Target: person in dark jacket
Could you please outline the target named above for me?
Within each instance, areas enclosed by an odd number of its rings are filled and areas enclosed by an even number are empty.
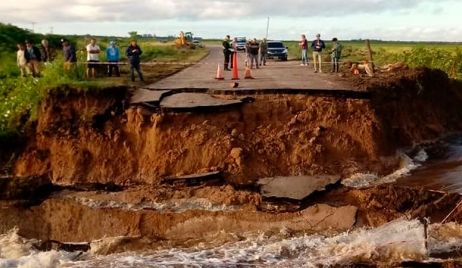
[[[259,46],[260,52],[259,50],[260,58],[260,66],[264,66],[266,65],[267,57],[268,48],[267,39],[265,38],[260,42]]]
[[[61,39],[63,40],[61,40],[63,48],[64,64],[64,68],[65,70],[69,70],[73,68],[75,65],[77,61],[76,53],[74,48],[70,43],[68,40]]]
[[[222,43],[223,47],[224,59],[224,70],[230,71],[229,70],[230,62],[231,54],[232,54],[230,41],[230,37],[231,36],[227,35]]]
[[[332,43],[333,41],[332,50],[331,48],[332,69],[332,73],[336,72],[337,74],[340,70],[340,60],[343,47],[340,43],[339,43],[337,38],[333,38]]]
[[[55,57],[55,52],[50,46],[48,40],[44,39],[41,42],[40,51],[41,49],[41,59],[44,64],[49,63],[53,61]]]
[[[35,77],[39,77],[40,75],[40,68],[41,54],[39,48],[33,45],[30,41],[26,40],[26,45],[25,56],[27,64],[34,78]]]
[[[259,51],[259,45],[257,41],[257,39],[253,39],[250,44],[249,48],[250,64],[250,68],[252,69],[254,65],[254,61],[255,63],[255,68],[258,69],[259,69],[259,61],[258,57]]]
[[[320,39],[321,35],[319,34],[316,35],[316,40],[313,41],[311,46],[313,50],[313,54],[314,62],[313,60],[314,65],[315,73],[320,72],[322,73],[322,52],[325,47],[326,47],[324,41]],[[317,66],[317,62],[319,62],[319,67]]]
[[[126,51],[126,55],[129,60],[130,63],[131,77],[132,82],[136,81],[135,80],[135,69],[138,74],[141,81],[144,81],[142,73],[140,69],[140,57],[142,53],[141,49],[137,44],[136,40],[132,40]]]

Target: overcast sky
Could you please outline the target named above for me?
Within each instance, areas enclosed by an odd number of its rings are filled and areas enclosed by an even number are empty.
[[[312,37],[319,32],[325,38],[355,39],[360,38],[412,41],[462,41],[462,0],[302,0],[177,0],[23,0],[19,1],[3,0],[0,3],[0,22],[16,24],[21,27],[32,28],[32,22],[35,22],[35,32],[49,33],[53,27],[53,33],[65,34],[117,35],[126,36],[129,31],[137,31],[141,33],[153,33],[159,35],[176,35],[181,30],[194,32],[196,36],[211,38],[222,38],[226,33],[234,36],[265,37],[267,17],[271,17],[269,39],[297,40],[302,32]]]

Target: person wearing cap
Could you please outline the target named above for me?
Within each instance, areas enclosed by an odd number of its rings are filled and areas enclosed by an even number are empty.
[[[305,34],[302,34],[301,37],[301,41],[299,42],[299,46],[301,50],[301,66],[307,66],[308,64],[308,41]]]
[[[316,40],[314,40],[311,45],[311,46],[313,50],[313,61],[314,65],[315,73],[320,72],[322,73],[322,52],[324,48],[325,50],[325,44],[323,40],[320,39],[321,35],[319,34],[316,35]],[[318,66],[319,63],[319,68]]]
[[[336,72],[337,73],[339,72],[340,66],[339,64],[341,56],[343,46],[339,43],[337,38],[333,38],[332,40],[333,44],[331,51],[332,67],[332,73]]]
[[[230,37],[228,34],[223,41],[222,43],[224,56],[224,70],[230,71],[229,70],[230,60],[232,52],[231,51]]]
[[[19,67],[21,74],[21,76],[25,77],[26,76],[29,74],[29,70],[27,65],[27,61],[25,55],[25,48],[24,44],[22,44],[18,43],[17,46],[18,50],[17,51],[17,66]]]
[[[74,48],[70,43],[68,40],[62,39],[61,38],[61,42],[63,47],[64,65],[64,69],[67,70],[69,70],[73,68],[75,65],[77,61],[76,53]]]
[[[39,48],[33,45],[30,41],[26,40],[26,45],[25,56],[27,63],[28,66],[31,72],[33,77],[39,77],[40,75],[40,68],[41,54]]]
[[[107,73],[109,77],[111,77],[114,70],[116,76],[120,78],[120,73],[118,63],[120,59],[120,54],[119,49],[114,41],[110,41],[109,46],[106,50],[106,58],[108,62],[108,69]]]
[[[142,73],[140,67],[140,61],[141,61],[140,57],[142,53],[141,49],[138,45],[136,40],[132,40],[126,51],[126,55],[129,60],[130,64],[131,77],[131,81],[134,82],[135,80],[135,71],[137,72],[141,81],[144,81]]]
[[[93,77],[94,79],[96,76],[96,70],[99,60],[100,47],[96,44],[96,39],[91,37],[90,42],[91,43],[86,46],[87,56],[87,71],[86,69],[87,78]]]

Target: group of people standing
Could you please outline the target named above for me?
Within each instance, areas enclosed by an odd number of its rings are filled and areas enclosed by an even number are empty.
[[[20,70],[22,76],[26,76],[30,74],[34,77],[39,77],[40,75],[41,63],[48,63],[54,60],[55,56],[54,50],[50,47],[48,41],[44,39],[41,41],[40,48],[34,45],[31,41],[27,40],[23,43],[17,43],[17,65]]]
[[[126,50],[126,55],[129,60],[130,66],[130,72],[131,80],[135,82],[135,71],[138,75],[140,80],[144,81],[143,75],[140,67],[142,51],[138,44],[137,44],[136,40],[132,40]],[[101,52],[100,46],[96,44],[96,39],[91,37],[90,42],[86,47],[87,57],[87,67],[86,74],[88,78],[96,77],[96,70],[97,66],[101,64],[100,62],[99,55]],[[119,63],[120,59],[120,51],[115,41],[110,41],[108,46],[106,50],[106,58],[107,62],[102,64],[107,65],[107,75],[110,76],[114,74],[119,77],[120,77]]]
[[[326,48],[325,42],[321,39],[321,35],[317,34],[315,40],[311,43],[311,47],[313,51],[313,58],[314,72],[317,73],[319,72],[322,73],[322,65],[323,61],[322,58],[323,52]],[[339,43],[337,38],[332,38],[332,47],[330,51],[331,55],[331,62],[332,68],[331,73],[338,73],[340,70],[340,60],[343,46]],[[301,51],[301,66],[308,66],[309,61],[308,56],[308,41],[305,34],[302,34],[299,44]]]
[[[258,69],[260,65],[261,66],[267,65],[266,64],[268,47],[266,37],[260,42],[255,38],[245,43],[244,49],[246,54],[245,66],[252,69],[254,68]],[[224,70],[229,71],[233,68],[233,62],[232,58],[238,50],[238,39],[234,38],[231,42],[230,36],[228,34],[222,43],[223,47],[224,59]]]
[[[309,48],[311,48],[313,52],[313,57],[314,73],[322,73],[323,53],[326,48],[326,43],[321,38],[320,34],[316,34],[316,39],[309,44],[305,34],[302,34],[299,44],[301,51],[301,66],[308,66],[309,62],[308,53]],[[246,56],[246,67],[259,69],[259,66],[266,65],[267,54],[268,50],[267,40],[265,38],[259,43],[256,38],[246,43],[245,48]],[[224,62],[224,70],[230,70],[233,66],[232,57],[237,51],[237,41],[236,37],[232,42],[228,34],[223,42]],[[340,60],[343,47],[340,43],[337,38],[332,38],[332,47],[330,51],[332,70],[330,71],[337,74],[340,70]]]
[[[26,40],[25,44],[18,44],[17,59],[17,64],[21,72],[22,77],[30,74],[34,77],[40,76],[41,64],[52,62],[56,56],[55,50],[50,47],[48,41],[44,39],[41,42],[40,48],[36,47],[32,42]],[[120,51],[114,40],[110,42],[106,50],[106,63],[100,63],[100,57],[101,50],[95,38],[91,38],[89,43],[86,47],[87,59],[86,66],[87,64],[86,73],[87,78],[96,78],[97,65],[107,65],[107,75],[110,76],[114,74],[119,77],[120,75],[119,65],[120,57]],[[142,50],[137,43],[136,40],[132,40],[126,50],[126,55],[129,60],[130,68],[131,80],[135,82],[135,70],[141,81],[145,81],[140,67]],[[76,51],[73,45],[67,39],[61,39],[63,53],[64,67],[65,70],[71,70],[76,65],[77,61]]]

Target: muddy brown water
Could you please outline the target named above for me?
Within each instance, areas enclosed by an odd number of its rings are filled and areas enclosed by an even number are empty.
[[[444,153],[432,159],[431,155],[429,160],[416,170],[409,176],[403,177],[398,180],[398,184],[413,187],[423,187],[424,189],[449,193],[462,194],[462,151],[461,136],[450,140]]]

